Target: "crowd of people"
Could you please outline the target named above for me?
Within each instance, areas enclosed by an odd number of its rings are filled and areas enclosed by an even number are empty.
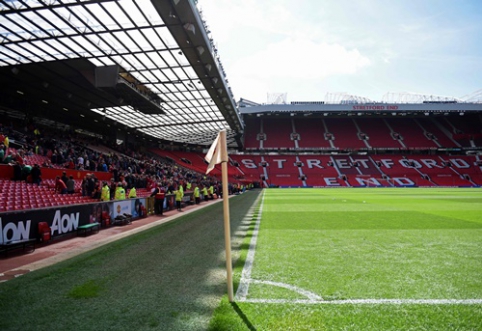
[[[55,191],[60,194],[67,194],[80,193],[84,196],[102,201],[117,200],[137,197],[137,189],[147,189],[156,200],[163,200],[166,194],[175,194],[177,210],[181,210],[181,202],[185,191],[192,191],[195,203],[200,203],[201,195],[205,199],[210,199],[222,195],[221,186],[215,177],[209,177],[180,166],[169,160],[114,144],[109,146],[109,152],[100,152],[95,149],[101,142],[95,138],[87,138],[73,132],[62,132],[52,131],[45,128],[40,129],[34,125],[30,124],[23,127],[23,130],[14,130],[12,125],[7,129],[0,125],[0,134],[4,137],[0,142],[0,161],[14,166],[14,180],[23,180],[40,185],[42,180],[41,167],[48,168],[60,168],[92,171],[83,177],[80,188],[76,189],[76,181],[64,171],[62,176],[58,176],[55,180]],[[44,156],[46,160],[41,165],[37,164],[31,165],[25,164],[24,157],[34,154]],[[111,176],[111,181],[100,181],[93,172],[109,172]],[[8,136],[13,136],[16,146],[14,153],[9,153]],[[234,192],[240,189],[236,186],[230,185],[230,191]],[[156,208],[156,214],[162,214],[162,208]]]

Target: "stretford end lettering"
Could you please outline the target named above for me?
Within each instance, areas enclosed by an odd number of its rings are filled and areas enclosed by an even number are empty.
[[[356,105],[351,107],[354,110],[398,110],[399,107],[396,105]]]

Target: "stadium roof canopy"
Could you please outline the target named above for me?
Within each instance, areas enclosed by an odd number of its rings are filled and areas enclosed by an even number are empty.
[[[259,104],[242,98],[239,103],[239,109],[241,114],[246,115],[254,115],[259,116],[276,114],[278,115],[283,114],[292,116],[301,115],[305,116],[318,115],[326,116],[333,115],[359,116],[374,115],[398,115],[402,116],[411,115],[420,115],[424,116],[445,114],[444,115],[454,114],[463,115],[466,113],[473,113],[482,114],[482,102],[455,101],[457,100],[441,101],[425,100],[421,102],[415,103],[385,102],[361,102],[352,99],[335,103],[322,101],[317,101],[311,102],[307,101],[273,104]]]
[[[227,129],[228,143],[231,147],[240,147],[243,125],[216,49],[193,0],[47,0],[39,1],[22,0],[18,1],[1,1],[0,6],[0,76],[3,82],[10,82],[0,90],[0,105],[3,110],[20,110],[35,118],[45,117],[69,124],[78,124],[96,132],[106,132],[108,127],[139,136],[189,144],[209,145],[221,129]]]

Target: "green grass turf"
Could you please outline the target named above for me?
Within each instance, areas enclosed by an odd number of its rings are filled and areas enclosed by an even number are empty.
[[[224,237],[222,203],[218,203],[170,222],[99,248],[53,266],[35,271],[4,283],[0,283],[0,330],[63,330],[120,330],[206,330],[214,310],[226,292],[226,280],[224,250]],[[245,236],[242,224],[244,217],[259,196],[259,192],[253,191],[230,199],[233,256],[239,255],[239,248]]]
[[[266,191],[252,275],[252,279],[279,282],[296,286],[322,296],[325,300],[356,299],[482,299],[482,193],[477,189],[303,189],[279,190],[271,189]],[[235,306],[224,300],[218,308],[210,325],[210,330],[457,330],[482,330],[482,305],[389,305],[385,304],[363,305],[275,304],[238,302]],[[302,295],[285,289],[263,284],[251,284],[247,299],[301,299]],[[237,283],[246,257],[242,254],[236,269]],[[249,234],[244,246],[249,247]]]
[[[482,305],[327,305],[305,304],[229,303],[226,298],[222,204],[217,204],[158,227],[105,246],[54,266],[33,272],[0,285],[0,330],[206,330],[372,330],[482,330]],[[477,189],[295,189],[289,190],[267,190],[252,277],[256,279],[283,282],[317,293],[327,300],[351,298],[460,299],[482,299],[482,217],[482,196]],[[246,220],[245,215],[257,197],[256,191],[231,199],[233,255],[238,258],[235,267],[235,290],[239,283],[257,214]],[[250,285],[248,299],[302,299],[302,295],[285,289],[261,284]]]

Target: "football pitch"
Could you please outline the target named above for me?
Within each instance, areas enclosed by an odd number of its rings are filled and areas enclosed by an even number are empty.
[[[246,250],[236,270],[240,277],[235,298],[239,329],[278,330],[482,330],[482,195],[479,189],[424,189],[420,188],[402,189],[272,189],[266,190],[253,216],[245,245]],[[221,305],[211,324],[212,329],[234,329],[236,318],[232,318],[230,328],[224,327],[219,315],[223,310]]]
[[[482,192],[478,189],[458,189],[386,188],[338,189],[279,189],[255,190],[230,198],[230,208],[236,297],[234,304],[227,301],[222,202],[184,213],[171,221],[89,251],[70,259],[32,272],[0,284],[0,330],[127,330],[224,330],[228,331],[247,330],[482,330]]]

